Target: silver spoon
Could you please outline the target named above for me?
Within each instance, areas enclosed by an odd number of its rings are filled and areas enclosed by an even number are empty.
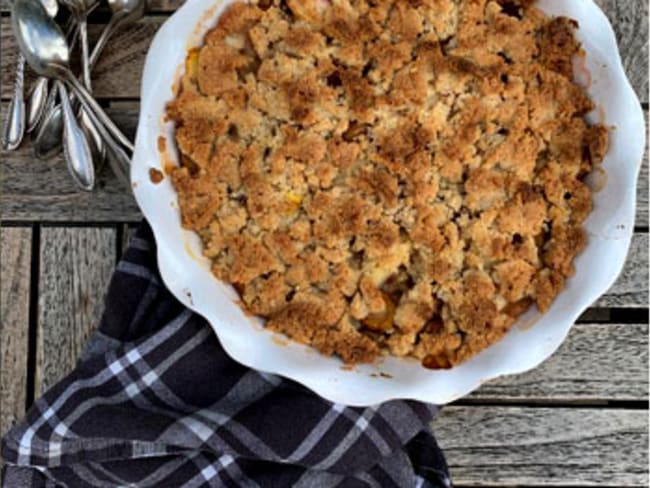
[[[70,11],[74,17],[78,25],[81,45],[82,57],[82,79],[86,89],[91,90],[91,83],[89,59],[89,50],[87,24],[87,19],[88,15],[98,4],[100,0],[60,0]]]
[[[32,132],[37,126],[43,114],[49,91],[48,88],[49,80],[43,77],[39,77],[34,84],[31,92],[27,106],[26,127],[27,134],[28,133]]]
[[[55,84],[58,90],[61,101],[63,112],[64,129],[63,144],[65,159],[68,165],[69,170],[73,178],[80,188],[87,191],[91,191],[95,185],[95,174],[92,155],[87,138],[78,124],[71,107],[68,94],[63,83],[57,80]]]
[[[88,62],[89,67],[89,71],[92,71],[109,39],[114,33],[118,29],[129,23],[137,21],[144,16],[145,8],[146,4],[145,0],[108,0],[109,6],[112,12],[112,16],[102,32],[96,44],[93,49]],[[103,143],[100,135],[83,108],[80,109],[79,116],[80,125],[86,137],[91,143],[91,147],[93,154],[93,160],[100,164],[106,159],[106,149]],[[91,86],[85,85],[91,93],[92,91]]]
[[[112,11],[111,19],[102,32],[90,55],[89,66],[91,71],[95,66],[109,39],[118,29],[143,17],[146,7],[146,0],[108,0],[109,5]],[[62,123],[61,108],[58,104],[54,109],[56,113],[49,112],[43,125],[34,141],[35,153],[39,157],[47,158],[55,148],[56,137],[60,137],[62,133]],[[80,112],[80,124],[90,143],[94,162],[103,161],[106,154],[105,148],[97,131],[90,123],[88,116],[84,112]]]
[[[30,133],[37,131],[44,117],[53,106],[49,106],[48,102],[51,98],[50,94],[56,94],[57,90],[49,91],[49,79],[41,76],[35,82],[31,92],[28,105],[26,131]],[[72,44],[76,43],[77,35],[73,20],[70,16],[66,23],[66,34],[68,37],[73,36]],[[54,0],[43,0],[47,2],[51,2]],[[57,7],[58,10],[58,3],[56,3]],[[49,14],[52,11],[48,10]],[[56,16],[52,15],[53,19]]]
[[[128,169],[130,163],[127,155],[120,145],[133,153],[133,145],[107,115],[70,70],[69,62],[70,50],[63,34],[56,23],[48,16],[43,8],[39,3],[28,0],[14,0],[12,20],[14,32],[21,50],[27,62],[38,74],[57,79],[66,83],[79,99],[99,131],[114,159],[113,163],[121,165],[122,169]]]
[[[56,94],[57,90],[51,90],[48,95],[43,116],[34,131],[32,138],[32,144],[35,156],[40,159],[47,160],[58,154],[62,147],[63,123],[63,113],[60,105],[56,105]]]
[[[69,96],[62,82],[56,81],[53,89],[42,104],[54,106],[56,93],[59,93],[62,103],[63,110],[59,113],[59,120],[61,124],[56,135],[56,141],[46,141],[45,151],[47,156],[57,153],[63,141],[64,157],[70,173],[76,184],[82,189],[88,191],[92,190],[95,185],[95,172],[89,142],[77,121],[69,102]],[[35,152],[41,156],[38,152],[44,148],[35,146]],[[73,42],[76,42],[77,34],[73,33]],[[68,34],[72,33],[70,28]],[[48,78],[40,77],[46,80]]]
[[[42,115],[48,93],[48,82],[47,78],[39,77],[34,84],[30,95],[29,102],[27,105],[27,119],[26,128],[27,132],[31,132],[35,127]],[[57,15],[59,8],[57,0],[41,0],[41,1],[49,15],[53,18]]]
[[[5,149],[13,151],[19,147],[24,135],[26,127],[26,109],[24,98],[24,75],[25,59],[20,52],[17,61],[14,91],[14,95],[11,99],[3,132],[2,144]],[[27,120],[32,120],[32,111],[40,108],[31,104],[41,104],[45,101],[46,95],[42,90],[47,88],[47,82],[44,86],[43,83],[37,83],[32,94],[32,98],[36,97],[36,100],[29,104],[29,116]],[[41,0],[42,5],[49,16],[53,18],[58,14],[58,4],[56,0]]]
[[[56,103],[57,90],[55,89],[49,92],[44,112],[33,133],[32,140],[32,144],[35,156],[40,159],[45,160],[49,159],[59,153],[62,147],[63,128],[64,124],[63,119],[63,113],[61,105]],[[74,49],[79,37],[79,30],[74,26],[74,22],[71,22],[68,34],[69,43]],[[95,155],[94,146],[91,139],[91,150]],[[73,104],[74,100],[74,96],[70,96],[70,103]],[[43,77],[39,77],[45,79],[50,79]]]
[[[56,104],[57,93],[57,89],[49,90],[43,113],[32,133],[32,145],[35,156],[40,159],[45,160],[50,159],[59,153],[62,148],[63,128],[63,113],[60,104]],[[78,31],[74,27],[71,21],[67,32],[72,46],[76,45],[78,38]],[[44,77],[39,77],[48,81],[50,80]]]
[[[23,56],[19,54],[17,62],[14,89],[14,95],[10,102],[4,127],[2,139],[2,144],[5,149],[11,151],[15,150],[21,145],[25,130],[25,113],[24,90],[24,72],[25,60]]]
[[[106,158],[106,148],[102,137],[98,129],[94,125],[91,118],[82,105],[77,112],[77,119],[85,137],[89,142],[91,150],[93,164],[94,164],[99,172],[102,168]]]
[[[78,25],[82,55],[82,79],[86,89],[92,94],[91,76],[90,74],[91,70],[88,39],[87,24],[87,18],[89,14],[98,4],[98,0],[61,0],[64,5],[71,11]],[[82,106],[78,112],[78,119],[82,130],[91,147],[93,159],[99,167],[103,163],[106,153],[103,142],[97,130],[93,125],[88,115]]]

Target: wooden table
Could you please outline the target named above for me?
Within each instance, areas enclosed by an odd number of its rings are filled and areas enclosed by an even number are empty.
[[[648,176],[647,154],[640,181],[636,229],[627,265],[618,282],[581,317],[561,349],[533,372],[490,382],[466,398],[445,409],[433,426],[446,453],[457,486],[648,486],[647,448],[648,438]],[[141,215],[133,199],[106,170],[101,176],[98,190],[91,194],[76,192],[60,157],[48,162],[36,161],[27,143],[18,152],[1,154],[2,281],[1,286],[2,327],[0,331],[0,431],[6,431],[35,399],[74,366],[79,350],[96,325],[102,309],[103,296],[113,268]],[[149,15],[137,25],[117,35],[97,67],[94,85],[98,97],[127,133],[132,134],[137,119],[140,74],[147,47],[158,27],[182,0],[151,0]],[[646,0],[597,0],[615,27],[625,67],[647,114],[648,106],[648,5]],[[2,100],[7,101],[15,64],[15,48],[10,33],[7,0],[1,0]],[[97,24],[105,23],[108,12],[101,10],[90,19]],[[101,25],[94,25],[90,29],[95,36]]]

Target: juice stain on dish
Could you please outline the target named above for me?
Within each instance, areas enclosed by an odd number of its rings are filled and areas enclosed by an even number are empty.
[[[533,328],[540,319],[543,316],[539,315],[538,316],[530,318],[530,319],[522,321],[521,323],[517,324],[517,328],[521,331],[527,331]]]
[[[186,241],[184,244],[184,249],[187,255],[192,259],[196,261],[200,262],[202,261],[201,257],[196,255],[192,249],[190,243]]]
[[[273,342],[277,345],[284,347],[288,346],[290,342],[286,339],[280,336],[272,335],[271,338],[272,342]]]
[[[150,168],[149,171],[149,177],[151,182],[156,185],[160,183],[164,180],[165,176],[161,171],[155,168]]]
[[[586,90],[590,88],[592,84],[592,76],[586,65],[586,53],[581,50],[580,54],[574,57],[573,61],[574,75],[574,81],[580,86]]]
[[[177,166],[177,165],[168,153],[167,148],[167,139],[163,136],[159,136],[157,142],[157,147],[161,160],[163,173],[166,175],[170,175]]]
[[[606,186],[608,179],[606,171],[600,166],[595,166],[589,174],[585,178],[585,184],[595,193],[600,191]]]

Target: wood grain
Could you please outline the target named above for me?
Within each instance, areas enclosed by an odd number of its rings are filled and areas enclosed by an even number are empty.
[[[594,306],[599,307],[627,307],[648,308],[648,282],[649,278],[648,271],[648,256],[649,242],[647,233],[641,233],[633,236],[633,238],[625,266],[620,276],[610,290],[596,301]]]
[[[648,151],[646,146],[646,150],[639,175],[639,181],[637,187],[636,227],[648,228],[649,191],[648,166]],[[648,110],[645,111],[646,119],[646,130],[648,127],[648,118],[647,120]]]
[[[26,404],[29,313],[30,278],[32,234],[31,228],[1,228],[0,233],[0,260],[2,273],[0,284],[0,433],[4,433],[24,415]]]
[[[608,17],[614,29],[624,68],[627,75],[639,98],[643,102],[648,102],[648,39],[649,35],[648,8],[648,2],[644,0],[595,0]]]
[[[649,166],[648,155],[648,143],[646,140],[646,145],[641,165],[637,187],[636,206],[636,212],[635,227],[648,229],[649,223],[649,219],[648,215],[649,209],[649,203],[650,189],[648,175]],[[646,134],[650,126],[649,113],[646,107],[643,112]]]
[[[139,98],[141,72],[144,59],[151,40],[164,19],[159,17],[147,17],[142,21],[119,32],[115,35],[96,68],[93,85],[98,98]],[[597,0],[614,27],[624,67],[633,86],[642,102],[648,102],[648,6],[646,0]],[[2,94],[3,98],[7,97],[9,87],[13,86],[13,70],[16,50],[15,43],[10,31],[8,18],[3,18],[1,32],[3,49],[2,66],[2,86],[6,87]],[[179,0],[152,1],[151,11],[172,11],[180,4]],[[94,37],[101,28],[101,25],[90,25],[90,32]]]
[[[116,241],[116,228],[75,228],[43,227],[41,234],[38,316],[35,392],[37,396],[50,387],[74,366],[80,351],[86,340],[98,323],[103,307],[104,294],[115,263]]]
[[[545,362],[532,371],[518,375],[504,377],[487,383],[470,395],[468,399],[494,402],[509,401],[568,403],[603,403],[610,400],[629,401],[648,401],[648,324],[578,324],[573,326],[569,335],[559,350]]]
[[[122,222],[138,222],[142,217],[130,190],[120,184],[107,165],[98,176],[97,188],[91,193],[79,190],[72,181],[62,155],[57,156],[46,162],[35,158],[29,141],[25,141],[19,150],[12,152],[0,151],[3,177],[0,181],[0,218],[4,221]],[[137,120],[137,110],[108,110],[109,114],[129,137],[133,137]],[[5,120],[3,110],[0,120]]]
[[[456,486],[606,486],[615,487],[648,486],[647,446],[648,442],[648,410],[565,408],[482,407],[450,407],[445,408],[433,424],[435,434],[446,455]]]

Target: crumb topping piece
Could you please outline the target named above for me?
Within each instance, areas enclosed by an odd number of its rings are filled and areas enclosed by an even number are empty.
[[[581,225],[591,211],[591,192],[583,180],[607,152],[608,130],[583,119],[594,105],[573,79],[572,59],[581,52],[573,33],[578,24],[568,18],[548,18],[528,0],[262,0],[231,4],[205,38],[204,46],[189,52],[178,96],[167,108],[174,123],[182,164],[170,174],[178,196],[184,226],[199,233],[216,277],[234,285],[248,310],[267,319],[267,327],[350,363],[369,362],[386,353],[417,358],[428,368],[449,368],[464,361],[501,338],[532,304],[545,312],[574,271],[572,261],[587,243]]]

